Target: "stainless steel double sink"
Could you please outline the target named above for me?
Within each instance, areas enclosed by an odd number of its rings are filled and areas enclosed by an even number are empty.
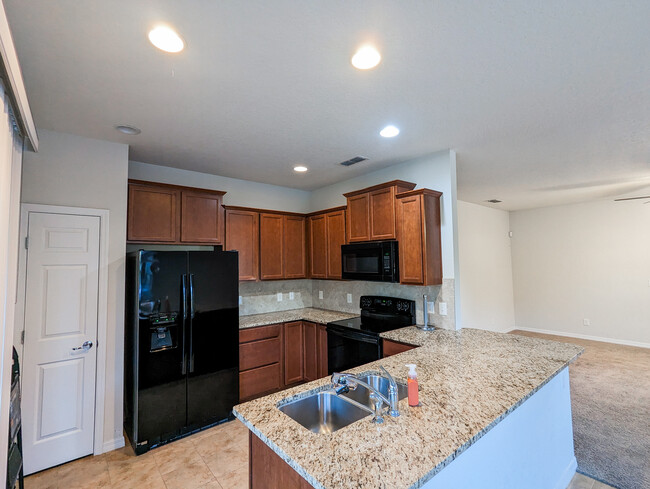
[[[309,396],[290,402],[279,407],[282,412],[312,432],[324,434],[333,432],[372,414],[374,404],[371,400],[369,390],[359,385],[355,390],[337,395],[334,391],[330,390],[318,392]],[[375,388],[385,396],[388,396],[389,381],[380,375],[368,374],[358,378]],[[398,383],[398,396],[400,400],[406,397],[408,392],[406,385]]]

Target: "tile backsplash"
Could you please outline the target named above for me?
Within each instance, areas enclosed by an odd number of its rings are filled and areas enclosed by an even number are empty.
[[[419,325],[423,323],[423,294],[427,294],[429,302],[435,302],[435,314],[429,314],[429,323],[443,329],[455,329],[454,304],[454,279],[444,279],[442,285],[426,287],[374,282],[360,281],[306,280],[267,281],[257,282],[240,282],[240,293],[242,300],[240,315],[247,315],[309,307],[356,313],[360,313],[359,302],[361,295],[377,295],[397,297],[416,301],[416,319]],[[447,304],[447,316],[440,315],[440,301]],[[351,294],[351,303],[347,303],[347,294]],[[278,301],[278,294],[282,294],[282,301]],[[323,299],[318,298],[321,291]],[[293,291],[293,300],[289,297]]]
[[[240,315],[247,315],[288,310],[301,308],[312,307],[312,289],[311,280],[306,279],[302,280],[291,280],[248,282],[239,282],[239,294],[242,298],[242,303],[240,306]],[[282,294],[282,301],[278,301],[278,294]],[[289,298],[293,292],[293,299]]]

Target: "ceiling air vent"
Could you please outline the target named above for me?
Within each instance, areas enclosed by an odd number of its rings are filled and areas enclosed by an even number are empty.
[[[495,204],[500,203],[503,201],[496,199],[491,199],[489,200],[484,201],[486,202]]]
[[[342,162],[340,164],[344,166],[349,166],[353,165],[362,161],[368,160],[368,158],[366,157],[361,156],[357,156],[355,157],[350,159]]]

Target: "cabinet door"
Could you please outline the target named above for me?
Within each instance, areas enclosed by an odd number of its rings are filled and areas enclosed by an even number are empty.
[[[129,184],[128,208],[127,217],[127,240],[142,242],[158,242],[173,243],[178,241],[179,211],[179,191],[174,189],[143,185]]]
[[[288,279],[305,278],[306,274],[305,217],[286,215],[284,219],[284,277]]]
[[[257,212],[238,210],[226,210],[226,250],[235,250],[239,252],[239,280],[257,280],[259,273],[259,215]]]
[[[395,228],[395,206],[394,187],[390,187],[370,192],[369,197],[370,219],[370,240],[394,239],[396,237]]]
[[[327,278],[342,278],[341,245],[345,244],[345,211],[337,211],[326,214],[327,230]]]
[[[327,278],[327,225],[325,215],[310,216],[309,225],[309,229],[310,237],[309,241],[310,257],[310,277],[323,279]]]
[[[370,222],[369,199],[369,194],[365,193],[347,198],[347,207],[348,217],[347,230],[349,242],[364,241],[370,240]]]
[[[277,214],[262,214],[260,216],[260,278],[264,280],[284,278],[283,271],[283,257],[284,216]]]
[[[304,377],[304,352],[303,328],[302,321],[284,323],[284,354],[285,358],[284,365],[284,381],[286,386],[302,381]]]
[[[317,338],[318,358],[318,371],[317,378],[322,378],[328,376],[328,354],[327,331],[325,325],[318,325],[317,328],[318,340]]]
[[[181,241],[188,243],[199,243],[222,244],[223,240],[223,209],[221,205],[222,196],[208,193],[181,191]]]
[[[397,200],[398,221],[400,242],[399,256],[400,274],[400,283],[407,284],[420,285],[424,283],[424,278],[423,255],[424,251],[423,244],[423,227],[422,229],[423,218],[421,202],[422,195],[414,195],[414,196],[402,198]]]
[[[415,346],[410,345],[402,343],[392,341],[384,339],[383,342],[383,358],[387,357],[401,353],[415,348]]]
[[[303,332],[304,376],[304,381],[310,381],[318,379],[318,332],[316,323],[307,322],[303,322]]]

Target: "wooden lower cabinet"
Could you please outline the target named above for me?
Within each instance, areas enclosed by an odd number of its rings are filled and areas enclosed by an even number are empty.
[[[281,323],[272,325],[240,330],[239,341],[239,364],[240,402],[245,401],[280,390],[284,387],[282,372],[282,337],[283,329]]]
[[[318,361],[318,371],[317,378],[322,378],[328,376],[328,354],[327,331],[325,325],[319,324],[317,327],[317,333],[318,337],[317,346],[318,351],[317,355]]]
[[[302,320],[294,322],[289,322],[284,324],[284,383],[287,386],[304,381],[304,333]]]
[[[384,339],[383,342],[383,358],[390,356],[410,350],[416,348],[415,346],[398,342],[393,341]]]
[[[289,322],[251,328],[240,330],[239,343],[240,403],[304,382],[328,376],[327,347],[327,334],[325,325],[304,321]]]
[[[319,378],[318,373],[318,325],[310,322],[303,322],[303,344],[304,366],[304,381],[311,381]]]
[[[250,489],[308,489],[313,487],[305,480],[292,468],[255,435],[249,431],[249,485]]]

